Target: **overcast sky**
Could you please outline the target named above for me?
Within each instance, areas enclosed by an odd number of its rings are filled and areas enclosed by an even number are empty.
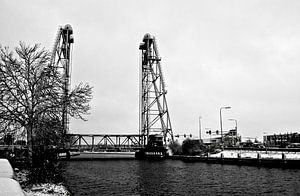
[[[300,131],[300,1],[284,0],[259,0],[187,1],[153,1],[129,0],[61,1],[57,0],[41,1],[0,0],[0,43],[13,49],[21,41],[31,44],[39,43],[48,50],[52,48],[57,30],[60,25],[72,24],[75,40],[72,57],[72,86],[82,81],[94,86],[91,114],[87,116],[88,122],[72,120],[70,128],[72,133],[138,133],[138,111],[139,53],[138,46],[146,32],[157,37],[168,92],[167,99],[174,134],[191,133],[198,136],[198,118],[202,115],[202,128],[220,129],[219,110],[221,106],[231,106],[231,110],[223,110],[223,130],[234,129],[234,122],[226,120],[230,118],[238,119],[238,132],[245,137],[261,137],[264,132],[270,134]],[[203,133],[202,137],[209,137]]]

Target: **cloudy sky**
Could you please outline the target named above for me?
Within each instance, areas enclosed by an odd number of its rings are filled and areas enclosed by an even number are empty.
[[[0,0],[0,43],[13,49],[21,41],[31,44],[39,43],[48,50],[52,48],[56,32],[59,25],[71,24],[74,30],[74,44],[72,62],[72,86],[84,81],[95,87],[91,104],[92,108],[86,122],[72,120],[70,128],[73,133],[138,133],[138,99],[139,53],[138,46],[146,32],[157,37],[168,92],[167,98],[174,134],[191,133],[198,136],[198,118],[202,115],[202,128],[220,129],[219,110],[221,106],[231,106],[231,110],[223,110],[224,131],[235,127],[233,122],[226,119],[237,118],[239,132],[245,137],[261,137],[264,132],[269,134],[300,131],[300,1],[294,0],[239,0],[181,1],[101,0],[74,1],[70,0],[28,1]],[[204,138],[209,136],[203,133]]]

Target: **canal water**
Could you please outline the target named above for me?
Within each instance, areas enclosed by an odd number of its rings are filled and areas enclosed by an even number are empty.
[[[189,163],[177,160],[163,160],[159,161],[139,160],[107,160],[103,161],[71,161],[65,163],[63,175],[65,184],[73,195],[300,195],[300,170],[296,169],[262,168],[246,166],[242,166],[215,164],[210,164],[198,162]]]

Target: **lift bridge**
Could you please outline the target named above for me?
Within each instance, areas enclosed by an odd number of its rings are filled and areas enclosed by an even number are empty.
[[[139,85],[139,134],[70,134],[68,129],[69,125],[68,111],[67,104],[64,104],[62,108],[62,123],[67,140],[64,148],[71,149],[75,149],[83,151],[94,151],[109,150],[114,151],[133,150],[140,149],[152,144],[151,138],[162,138],[163,145],[166,146],[168,142],[173,141],[173,135],[166,97],[167,92],[161,66],[161,58],[159,54],[156,38],[148,33],[143,38],[142,42],[139,46],[140,54],[140,63],[139,68],[140,72],[139,77],[140,78]],[[63,27],[59,27],[52,52],[51,65],[57,72],[62,74],[63,78],[64,92],[63,92],[65,99],[68,95],[70,86],[70,76],[71,56],[72,46],[74,42],[73,35],[73,30],[70,25],[66,25]]]

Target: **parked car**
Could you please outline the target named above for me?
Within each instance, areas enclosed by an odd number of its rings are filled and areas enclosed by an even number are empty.
[[[287,148],[300,148],[300,143],[292,143],[288,145]]]

